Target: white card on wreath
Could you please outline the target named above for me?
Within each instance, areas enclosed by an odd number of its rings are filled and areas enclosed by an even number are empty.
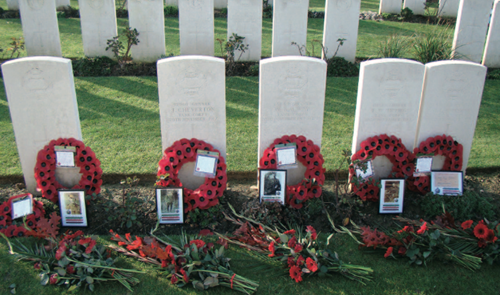
[[[373,176],[374,172],[372,166],[372,161],[368,161],[363,164],[366,164],[366,170],[363,169],[358,167],[357,169],[356,167],[356,175],[359,179],[360,176],[362,179],[365,179],[371,176]]]
[[[74,156],[75,151],[76,153],[76,149],[75,147],[67,146],[55,146],[54,149],[56,156],[56,166],[59,167],[75,167]]]
[[[33,213],[33,200],[31,195],[27,196],[29,197],[23,197],[16,199],[12,200],[12,219],[20,218],[29,215]]]
[[[417,157],[417,162],[415,168],[414,176],[425,176],[429,173],[431,173],[432,168],[433,158],[431,157],[419,157],[418,159]]]
[[[211,178],[215,177],[219,153],[215,152],[211,152],[198,150],[197,153],[194,175],[203,177],[207,176]]]

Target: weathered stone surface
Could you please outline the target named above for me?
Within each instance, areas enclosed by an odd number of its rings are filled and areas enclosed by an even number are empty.
[[[7,8],[10,10],[19,10],[19,5],[18,0],[6,0]]]
[[[425,13],[425,6],[426,0],[404,0],[403,8],[407,8],[411,9],[414,15],[424,15]]]
[[[500,68],[500,1],[496,1],[494,5],[493,14],[492,16],[485,48],[483,60],[483,65],[493,68]]]
[[[380,14],[384,13],[388,13],[399,14],[401,11],[402,0],[380,0],[379,13]]]
[[[180,55],[203,55],[214,56],[214,4],[213,0],[179,0],[179,20],[180,42]]]
[[[80,19],[84,51],[85,56],[93,57],[106,56],[112,58],[114,56],[111,50],[106,50],[107,44],[107,40],[112,38],[118,35],[117,31],[117,27],[115,7],[115,0],[79,0]]]
[[[133,45],[131,49],[133,61],[142,62],[153,62],[157,60],[163,55],[165,55],[165,30],[163,4],[163,0],[128,0],[129,10],[129,23],[131,28],[136,29],[139,33],[138,39],[140,41],[138,45]]]
[[[273,22],[272,45],[272,57],[291,55],[300,55],[297,46],[305,46],[307,41],[307,30],[308,12],[309,0],[275,0],[273,8]],[[294,41],[297,45],[291,45]]]
[[[240,51],[235,52],[235,60],[246,61],[259,61],[261,57],[262,33],[262,0],[228,0],[228,29],[227,38],[229,39],[234,33],[244,38],[243,43],[248,45],[248,49],[243,53]]]
[[[440,0],[439,3],[438,14],[443,17],[455,17],[455,19],[458,15],[458,10],[460,2],[460,0]]]

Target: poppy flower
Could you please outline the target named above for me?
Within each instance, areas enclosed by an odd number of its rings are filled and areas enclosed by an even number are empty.
[[[167,153],[164,157],[168,162],[169,164],[174,166],[179,164],[179,158],[177,157],[175,152],[169,152],[171,153]]]
[[[479,223],[475,226],[474,231],[474,235],[479,239],[486,239],[488,235],[488,229],[486,225],[481,223]]]
[[[386,258],[392,255],[393,249],[393,247],[389,247],[384,255],[385,259]]]
[[[12,236],[15,237],[22,237],[26,235],[26,231],[28,231],[22,226],[18,226],[18,228],[17,226],[13,232],[12,231]]]
[[[80,167],[80,173],[82,173],[84,175],[88,175],[93,176],[95,170],[95,166],[91,164],[86,163],[81,166]]]
[[[55,170],[55,168],[51,168],[47,170],[41,170],[37,168],[35,168],[35,178],[37,182],[46,180],[50,179],[53,173],[50,172]]]
[[[268,250],[272,253],[267,256],[271,257],[274,257],[275,255],[275,249],[276,251],[274,241],[272,241],[269,246],[268,249]]]
[[[307,199],[307,189],[303,186],[299,186],[297,189],[296,193],[295,195],[298,200],[303,200]]]
[[[465,230],[471,228],[471,227],[473,223],[473,221],[471,220],[466,220],[468,221],[464,221],[461,225],[462,229]]]
[[[312,258],[308,257],[306,260],[306,265],[307,269],[308,269],[312,272],[314,273],[315,272],[319,269],[318,268],[316,261],[315,262]]]
[[[300,268],[296,266],[292,266],[289,271],[290,277],[296,281],[297,283],[301,281],[302,281],[302,272]]]
[[[209,203],[209,198],[201,194],[197,201],[198,208],[202,209],[206,209],[209,207],[207,207]]]

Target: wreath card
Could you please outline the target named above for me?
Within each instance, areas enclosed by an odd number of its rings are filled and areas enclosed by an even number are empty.
[[[294,143],[290,143],[288,144],[280,144],[275,146],[275,150],[277,159],[277,167],[281,169],[284,168],[296,168],[297,166],[297,160],[296,156],[297,152],[297,145]]]
[[[75,166],[74,157],[74,153],[76,153],[76,147],[72,146],[55,146],[54,149],[56,156],[56,167],[73,167]]]
[[[197,153],[195,168],[194,175],[196,176],[214,178],[216,174],[217,162],[218,162],[219,154],[218,152],[213,152],[202,150],[198,150]]]
[[[460,171],[431,171],[431,192],[437,195],[450,195],[457,196],[463,194],[463,173]]]
[[[12,219],[22,218],[23,217],[29,215],[33,213],[33,197],[31,194],[27,193],[28,194],[23,194],[12,198],[11,205]]]
[[[261,169],[259,179],[259,192],[260,202],[278,202],[282,204],[285,204],[286,189],[287,183],[286,184],[287,170],[281,170]]]
[[[418,157],[416,162],[415,169],[413,176],[415,177],[428,176],[431,172],[432,168],[433,158],[431,157]]]
[[[356,164],[356,175],[359,179],[360,176],[362,179],[365,179],[374,175],[374,172],[371,159],[370,161],[363,162]]]
[[[381,179],[381,183],[382,187],[380,191],[380,196],[379,213],[384,214],[391,214],[402,213],[403,211],[404,192],[405,186],[405,179]]]
[[[166,224],[183,223],[183,215],[184,211],[183,206],[183,188],[163,188],[161,189],[156,189],[156,196],[157,214],[160,224]]]
[[[87,213],[86,209],[85,194],[85,190],[61,190],[58,192],[59,196],[59,201],[61,217],[61,222],[63,227],[88,227]]]

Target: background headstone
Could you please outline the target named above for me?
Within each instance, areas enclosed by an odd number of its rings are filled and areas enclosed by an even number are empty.
[[[227,35],[228,41],[234,32],[239,36],[244,37],[243,43],[248,44],[248,48],[241,56],[240,61],[259,61],[261,57],[262,31],[262,0],[228,0]],[[235,60],[237,61],[241,51],[237,51],[235,54]]]
[[[455,17],[455,19],[458,15],[458,10],[460,2],[460,0],[439,0],[439,2],[438,15],[444,17]]]
[[[19,5],[18,0],[8,0],[6,1],[8,10],[19,10]]]
[[[139,44],[131,46],[132,57],[134,61],[143,62],[152,62],[157,60],[163,55],[165,55],[165,29],[163,4],[163,0],[128,0],[129,24],[132,29],[136,28],[139,33]]]
[[[228,0],[214,0],[214,8],[219,9],[227,8],[228,6]]]
[[[326,56],[327,58],[331,58],[335,53],[339,44],[338,39],[342,38],[346,39],[343,45],[340,47],[336,56],[345,58],[347,61],[354,62],[355,58],[358,32],[360,5],[362,0],[326,0],[323,42],[323,46],[327,49]]]
[[[179,0],[165,0],[165,6],[178,6],[178,4]]]
[[[226,118],[225,95],[225,61],[220,58],[201,56],[182,56],[159,60],[157,64],[159,100],[162,142],[163,151],[175,142],[183,138],[189,139],[194,138],[208,142],[221,152],[221,156],[226,158]],[[179,176],[184,186],[191,189],[198,187],[204,181],[203,177],[193,177],[194,163],[187,163],[182,167]]]
[[[408,150],[413,151],[413,146],[416,134],[419,107],[424,75],[424,65],[418,62],[404,59],[379,59],[361,63],[355,118],[352,148],[353,154],[359,150],[361,142],[371,137],[382,134],[393,135],[399,138]],[[392,163],[384,156],[379,156],[372,161],[376,179],[388,176],[392,168]]]
[[[258,147],[258,161],[262,157],[264,150],[277,138],[287,135],[302,135],[321,147],[324,108],[326,85],[326,62],[317,58],[303,57],[279,57],[260,60],[259,89],[259,124]],[[287,184],[297,184],[303,179],[305,168],[300,164],[298,165],[303,167],[289,170],[287,177]]]
[[[415,146],[417,146],[423,141],[430,137],[445,134],[451,136],[463,146],[463,171],[465,172],[470,154],[486,76],[486,67],[472,62],[462,61],[440,61],[426,64],[425,69],[424,87],[422,95]],[[433,162],[433,169],[441,169],[443,161],[440,162],[441,167],[436,167]]]
[[[295,42],[299,46],[306,46],[307,38],[307,30],[308,14],[309,0],[275,0],[273,8],[273,20],[272,43],[272,57],[291,55],[300,55],[299,51],[296,45],[290,43]]]
[[[41,0],[19,0],[22,27],[27,54],[29,56],[53,56],[60,57],[62,56],[58,24],[56,14],[55,1]]]
[[[69,6],[70,6],[70,0],[56,0],[56,6],[57,10],[59,8],[63,8]]]
[[[114,56],[111,50],[106,50],[107,44],[107,40],[112,38],[118,35],[116,17],[115,0],[79,0],[80,18],[83,42],[84,52],[85,56],[93,57],[106,56],[113,58]]]
[[[425,6],[426,0],[404,0],[403,8],[407,8],[411,9],[414,15],[424,15],[425,13]]]
[[[483,65],[493,68],[500,68],[500,1],[497,0],[494,5],[493,12],[489,28],[488,36],[487,38],[483,60]]]
[[[37,153],[52,140],[62,137],[67,138],[71,137],[82,140],[79,116],[73,77],[71,60],[67,59],[51,57],[26,57],[4,63],[1,67],[17,146],[21,164],[27,188],[30,193],[36,193],[36,182],[34,176],[34,171]],[[80,178],[79,168],[68,168],[65,179],[76,184]],[[62,185],[66,182],[58,179]],[[60,168],[56,169],[56,178],[58,178],[57,172]]]
[[[454,59],[467,60],[480,63],[483,55],[490,14],[494,0],[461,0],[456,25],[452,49],[455,55]]]
[[[401,11],[402,1],[400,0],[380,0],[379,14],[386,13],[399,14]]]
[[[180,42],[180,55],[205,55],[214,56],[214,4],[213,0],[179,0],[179,20]]]

